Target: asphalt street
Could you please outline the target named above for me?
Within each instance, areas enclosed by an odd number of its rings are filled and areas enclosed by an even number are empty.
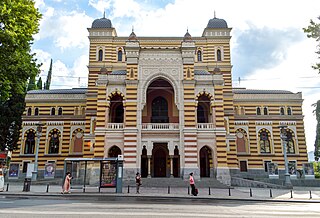
[[[191,197],[183,199],[171,198],[145,198],[140,196],[134,197],[103,196],[95,198],[86,198],[79,196],[79,198],[64,196],[66,197],[24,196],[18,197],[0,196],[0,217],[12,218],[13,217],[35,218],[42,217],[66,217],[70,218],[77,217],[86,217],[90,216],[99,217],[128,217],[133,218],[140,217],[176,217],[269,217],[318,217],[320,212],[320,203],[276,202],[264,202],[246,201],[197,199],[196,197]]]

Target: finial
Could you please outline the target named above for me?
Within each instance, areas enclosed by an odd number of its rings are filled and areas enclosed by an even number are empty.
[[[188,32],[188,26],[187,28],[187,34]]]
[[[216,18],[216,11],[214,9],[214,18]]]
[[[132,32],[134,32],[134,26],[132,24]]]
[[[105,18],[105,12],[104,10],[103,18]]]

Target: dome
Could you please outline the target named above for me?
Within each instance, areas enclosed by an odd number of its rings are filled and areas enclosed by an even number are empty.
[[[207,27],[208,28],[228,28],[227,22],[223,19],[221,19],[214,17],[214,18],[209,20]]]
[[[184,36],[183,41],[192,41],[192,39],[191,35],[188,31],[188,29],[186,33]]]
[[[136,35],[133,31],[132,29],[132,32],[129,37],[128,40],[131,41],[137,41],[137,39]]]
[[[97,19],[93,21],[91,29],[92,28],[112,28],[112,24],[110,20],[104,17],[103,18]]]

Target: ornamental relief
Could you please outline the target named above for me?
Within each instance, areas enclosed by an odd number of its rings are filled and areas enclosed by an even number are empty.
[[[113,92],[122,93],[125,97],[126,95],[126,90],[125,86],[113,85],[108,85],[107,88],[106,92],[106,96],[107,96],[111,95]]]

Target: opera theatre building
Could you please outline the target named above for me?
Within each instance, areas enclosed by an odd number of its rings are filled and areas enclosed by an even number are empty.
[[[284,172],[284,155],[279,126],[286,126],[287,135],[292,136],[288,139],[286,150],[290,166],[300,170],[307,161],[307,154],[302,111],[302,94],[276,90],[253,90],[232,87],[232,69],[230,48],[231,30],[225,20],[214,17],[210,19],[201,36],[193,36],[187,31],[184,36],[174,37],[148,37],[138,36],[133,32],[128,36],[118,36],[116,30],[109,19],[103,18],[94,20],[88,31],[90,44],[87,88],[82,88],[29,91],[26,97],[26,110],[24,114],[19,149],[14,152],[11,164],[15,164],[19,172],[19,177],[23,178],[27,170],[27,164],[35,161],[37,140],[37,123],[43,123],[38,152],[39,179],[43,176],[47,163],[54,163],[56,177],[62,177],[65,158],[101,158],[116,157],[120,154],[124,157],[123,175],[124,179],[134,179],[136,172],[140,172],[142,177],[151,178],[159,177],[185,179],[192,171],[197,180],[207,177],[225,184],[231,184],[232,177],[249,178],[269,178],[268,165],[274,162],[281,177]],[[93,169],[90,175],[97,175]]]

